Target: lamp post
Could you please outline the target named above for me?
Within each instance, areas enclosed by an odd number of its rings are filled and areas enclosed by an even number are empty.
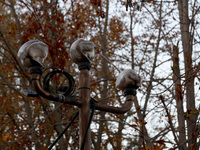
[[[86,63],[84,67],[83,65],[81,69],[79,66],[80,71],[79,76],[79,99],[81,103],[81,106],[79,112],[79,131],[80,129],[79,138],[79,147],[81,147],[84,137],[85,133],[87,129],[87,126],[89,122],[90,110],[90,85],[89,68],[89,62],[87,65]],[[85,139],[84,150],[90,150],[91,137],[90,136],[90,130],[89,128]]]
[[[27,95],[34,96],[41,96],[49,100],[63,103],[78,106],[79,108],[79,125],[80,129],[79,140],[79,148],[82,150],[90,150],[91,144],[90,124],[93,114],[94,109],[102,111],[114,113],[121,114],[125,113],[131,109],[136,94],[136,90],[140,85],[141,78],[133,70],[129,69],[122,71],[119,75],[116,81],[116,87],[123,91],[125,98],[126,96],[126,101],[122,107],[109,106],[104,104],[96,103],[94,99],[91,100],[90,95],[90,78],[89,74],[91,62],[94,55],[94,45],[92,42],[80,39],[73,43],[70,49],[70,53],[72,61],[73,61],[78,65],[79,71],[79,99],[75,99],[69,96],[73,88],[73,83],[66,89],[68,94],[60,94],[52,93],[42,87],[40,83],[40,79],[42,74],[42,67],[44,67],[43,62],[46,57],[48,53],[48,46],[44,43],[38,40],[32,40],[24,44],[20,49],[17,56],[21,59],[22,64],[29,69],[30,75],[31,73],[31,78],[32,84],[35,89],[35,91],[26,90],[25,93]],[[70,82],[74,83],[73,82],[73,78],[68,73],[63,71],[58,71],[64,74]],[[52,77],[55,74],[51,73],[53,74],[48,74],[48,78]],[[71,124],[64,130],[62,134],[63,134]],[[51,145],[49,149],[50,149],[55,145]],[[61,135],[60,135],[56,142],[58,141]],[[90,116],[90,114],[92,108],[92,112]]]

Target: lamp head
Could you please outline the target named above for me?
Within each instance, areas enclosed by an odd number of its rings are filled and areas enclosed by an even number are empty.
[[[124,91],[126,89],[137,89],[141,84],[141,78],[134,70],[130,69],[125,69],[125,70],[121,72],[117,78],[116,83],[116,87],[119,88],[119,89]]]
[[[88,62],[90,63],[94,57],[95,53],[94,52],[94,46],[93,42],[81,39],[79,39],[75,41],[72,45],[70,49],[70,54],[72,61],[73,61],[77,64],[81,63],[82,62]]]
[[[27,42],[22,45],[19,50],[17,55],[20,59],[23,65],[28,68],[29,67],[34,65],[38,65],[38,64],[43,67],[44,67],[44,65],[43,63],[48,54],[48,45],[47,45],[44,43],[38,40],[31,40]]]

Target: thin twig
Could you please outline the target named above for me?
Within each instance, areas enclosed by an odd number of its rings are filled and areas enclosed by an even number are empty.
[[[161,101],[163,104],[165,111],[166,111],[170,126],[171,129],[174,137],[175,139],[175,141],[179,148],[179,143],[177,137],[175,133],[175,130],[173,125],[171,116],[166,105],[164,101],[164,98],[161,94],[160,97],[159,97]]]
[[[105,56],[101,53],[99,53],[100,55],[101,56],[112,65],[113,65],[114,68],[119,72],[121,71],[110,61],[112,60],[110,60]]]

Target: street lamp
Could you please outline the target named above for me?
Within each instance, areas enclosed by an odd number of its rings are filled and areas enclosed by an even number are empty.
[[[48,46],[44,43],[38,40],[32,40],[25,43],[20,49],[17,56],[21,59],[22,64],[29,69],[31,76],[31,81],[35,91],[26,90],[22,91],[28,96],[41,96],[49,100],[63,103],[78,106],[79,110],[72,121],[79,115],[79,124],[80,128],[79,141],[79,146],[81,150],[90,150],[91,144],[90,125],[95,108],[97,110],[114,113],[121,114],[125,113],[131,109],[136,93],[137,88],[140,86],[141,79],[132,69],[127,69],[121,72],[118,77],[116,81],[116,87],[123,91],[126,101],[122,107],[117,107],[99,103],[94,99],[90,97],[90,78],[89,73],[91,66],[92,59],[94,58],[94,44],[89,41],[81,39],[77,39],[72,45],[70,51],[71,59],[78,65],[79,71],[79,99],[76,99],[69,95],[73,94],[74,86],[74,81],[72,76],[68,73],[62,70],[57,70],[57,72],[64,74],[71,84],[67,87],[65,93],[61,94],[53,93],[46,89],[41,86],[40,82],[40,78],[41,78],[44,59],[47,57],[48,51]],[[48,81],[44,82],[48,89],[48,83],[50,79],[55,73],[51,72],[44,78]],[[68,128],[72,122],[71,122],[63,132],[56,140],[57,141]],[[50,146],[49,150],[54,146],[55,142]],[[90,109],[92,110],[90,115]]]

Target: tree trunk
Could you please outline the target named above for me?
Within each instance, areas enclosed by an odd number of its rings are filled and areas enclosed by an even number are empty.
[[[30,105],[29,99],[28,98],[24,98],[26,112],[27,114],[28,123],[30,127],[30,128],[34,128],[34,124],[32,116],[32,111]],[[40,144],[39,139],[36,132],[35,133],[35,129],[33,129],[33,131],[31,133],[33,140],[34,142],[35,140],[35,148],[36,150],[40,150],[41,149],[41,145]],[[33,148],[29,147],[30,150]]]
[[[162,0],[161,0],[160,4],[159,15],[159,23],[157,23],[158,29],[158,34],[156,46],[155,50],[155,54],[152,68],[150,76],[150,80],[147,88],[147,92],[145,100],[145,103],[143,109],[143,114],[142,118],[138,118],[141,119],[142,119],[142,129],[141,127],[142,133],[147,133],[146,128],[143,126],[145,117],[146,117],[146,113],[148,102],[150,98],[151,93],[153,86],[153,81],[155,72],[157,65],[156,66],[158,56],[159,48],[161,39],[162,23]],[[152,149],[153,145],[149,140],[149,138],[147,138],[146,141],[147,146],[151,147]]]
[[[186,95],[187,113],[186,117],[187,121],[187,126],[188,144],[188,148],[191,149],[195,149],[196,141],[197,140],[195,136],[196,121],[197,117],[196,114],[190,114],[192,113],[190,112],[195,110],[195,106],[194,87],[194,77],[192,65],[192,41],[189,30],[189,26],[190,22],[188,14],[188,0],[180,0],[178,1],[178,5],[180,24],[181,34],[183,50],[184,55],[185,73],[185,77]]]
[[[178,46],[173,45],[173,80],[175,84],[175,96],[177,108],[178,120],[179,141],[178,142],[180,147],[178,148],[181,150],[185,150],[186,148],[186,142],[185,144],[186,139],[185,126],[185,122],[183,106],[183,94],[181,82],[181,78],[179,66],[179,55],[178,57],[179,51]]]
[[[107,0],[106,3],[107,3],[106,6],[106,14],[104,26],[103,32],[102,30],[100,22],[100,17],[99,20],[99,24],[101,40],[101,47],[102,53],[105,57],[107,55],[106,52],[107,37],[106,33],[107,35],[108,20],[109,4],[109,0]],[[106,59],[102,57],[102,58],[101,62],[102,66],[103,79],[105,79],[103,83],[103,90],[101,95],[101,99],[106,99],[106,96],[107,98],[108,84],[108,80],[107,82],[108,76],[108,63]],[[104,126],[104,122],[102,121],[100,121],[99,126],[97,138],[97,142],[96,144],[97,148],[99,148],[101,147],[102,139],[102,133]],[[105,113],[103,110],[100,114],[100,120],[105,120]],[[106,101],[106,100],[102,102],[105,103],[106,103]]]
[[[52,30],[51,31],[52,45],[50,46],[55,47],[56,41],[56,37],[57,33],[53,30],[56,25],[56,21],[55,16],[57,15],[56,13],[57,9],[57,5],[58,1],[56,0],[51,0],[52,5],[53,4],[51,8],[51,14],[53,19],[51,21]],[[55,106],[55,108],[59,108],[55,111],[55,118],[56,124],[61,122],[62,120],[61,112],[61,108],[59,107],[60,103],[54,102]],[[58,142],[61,149],[66,149],[67,147],[65,143],[65,138],[62,136]],[[63,129],[62,125],[56,125],[56,127],[55,125],[56,131],[59,137],[60,133],[61,134],[64,129]],[[59,60],[56,59],[58,59],[56,55],[54,55],[53,57],[52,55],[53,65],[55,65],[53,64]],[[56,79],[55,85],[52,85],[56,87],[58,83],[57,84],[57,80]]]

